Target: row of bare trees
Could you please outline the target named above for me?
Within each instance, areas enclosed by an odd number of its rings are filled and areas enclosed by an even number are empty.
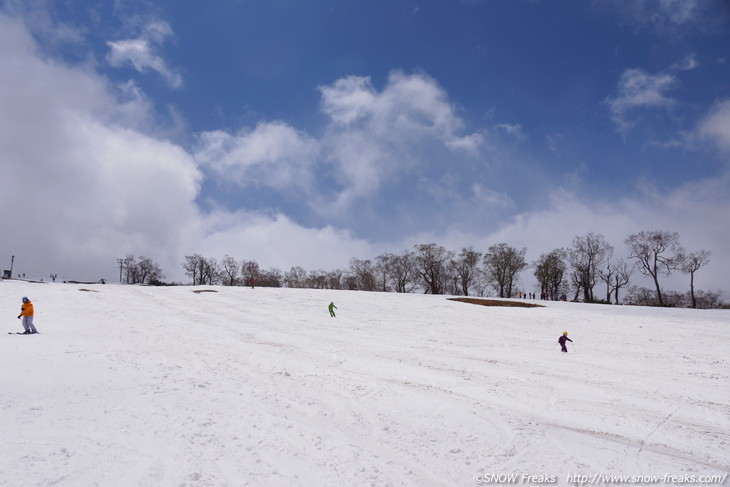
[[[516,249],[504,243],[490,247],[486,253],[479,252],[470,247],[462,249],[457,253],[435,243],[417,245],[399,254],[385,253],[378,256],[373,260],[352,258],[348,269],[308,272],[300,267],[294,267],[284,275],[284,284],[289,287],[358,290],[405,293],[417,291],[433,294],[475,295],[484,296],[492,290],[502,297],[513,297],[517,292],[520,272],[528,267],[525,257],[526,249]]]
[[[704,309],[713,309],[729,306],[721,301],[721,296],[719,292],[705,291],[699,290],[694,293],[689,292],[683,293],[672,291],[663,291],[663,298],[664,306],[683,308],[693,307]],[[635,286],[630,286],[626,295],[623,300],[624,304],[643,306],[657,306],[656,291],[650,288]]]
[[[183,265],[186,275],[192,279],[194,285],[210,285],[221,284],[227,286],[233,286],[246,285],[253,281],[256,285],[264,287],[281,287],[283,283],[282,272],[278,269],[274,268],[266,270],[261,270],[257,262],[252,260],[245,260],[239,261],[226,254],[220,262],[213,258],[207,258],[199,254],[194,254],[186,257]]]
[[[605,301],[610,303],[613,295],[615,304],[619,303],[619,291],[629,285],[632,275],[638,272],[652,279],[655,287],[656,304],[660,306],[666,305],[665,295],[659,282],[660,277],[669,275],[674,271],[680,271],[690,276],[689,306],[697,308],[697,300],[694,287],[695,273],[702,267],[709,263],[710,252],[706,250],[688,252],[680,245],[678,233],[662,231],[642,231],[628,236],[624,241],[628,251],[628,260],[622,258],[613,259],[614,249],[601,234],[590,233],[574,238],[572,247],[568,249],[556,249],[547,254],[543,254],[535,264],[535,275],[541,287],[541,291],[554,299],[557,295],[566,294],[570,288],[575,292],[574,301],[582,294],[583,301],[590,302],[598,301],[594,295],[594,288],[601,281],[606,285],[606,296]]]
[[[606,284],[605,302],[611,302],[612,295],[618,304],[620,290],[627,285],[635,271],[634,265],[623,259],[614,260],[613,255],[614,249],[601,234],[589,233],[583,236],[575,237],[570,248],[559,248],[541,256],[533,265],[536,278],[540,286],[541,294],[555,300],[560,296],[573,293],[573,300],[577,300],[581,297],[584,302],[600,301],[593,292],[600,281]]]
[[[357,290],[407,293],[416,291],[434,294],[474,295],[479,296],[494,295],[505,298],[515,297],[522,286],[520,276],[525,269],[532,268],[543,299],[556,299],[570,294],[573,300],[613,302],[618,304],[621,291],[629,288],[632,276],[638,272],[653,279],[655,303],[661,306],[682,303],[695,307],[719,302],[719,294],[695,292],[695,273],[709,262],[710,252],[703,250],[688,252],[680,246],[678,233],[659,231],[643,231],[628,236],[624,241],[628,252],[626,258],[614,258],[614,249],[601,234],[591,233],[573,238],[571,247],[554,249],[531,263],[526,262],[526,248],[517,248],[504,243],[492,245],[484,253],[467,246],[457,253],[435,243],[417,245],[399,254],[383,253],[373,260],[353,258],[346,269],[308,271],[300,267],[292,267],[286,274],[277,268],[261,269],[255,260],[238,260],[226,254],[220,261],[197,254],[185,256],[184,269],[194,285],[222,284],[227,286],[246,285],[253,279],[257,286]],[[120,267],[120,280],[130,284],[155,282],[165,278],[159,266],[149,258],[130,255],[117,261]],[[668,302],[659,280],[675,271],[680,271],[690,275],[690,289],[685,300],[680,300],[674,292]],[[646,303],[647,290],[633,287],[629,301]],[[598,298],[594,291],[599,284],[605,286],[605,298]]]

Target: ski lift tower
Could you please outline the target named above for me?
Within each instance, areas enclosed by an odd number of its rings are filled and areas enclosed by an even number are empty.
[[[11,263],[10,270],[4,270],[3,273],[3,278],[12,278],[12,273],[14,261],[14,256],[15,255],[11,256]]]

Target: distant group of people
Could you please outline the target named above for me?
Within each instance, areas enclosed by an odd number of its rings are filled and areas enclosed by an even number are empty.
[[[519,291],[516,296],[520,299],[536,299],[536,293],[530,292],[525,292]],[[548,293],[540,293],[540,300],[550,300],[551,298]],[[564,294],[557,299],[563,301],[567,301],[567,296]]]
[[[541,293],[540,298],[542,300],[550,300],[551,298],[549,294],[547,293]],[[564,294],[560,296],[557,299],[561,301],[567,301],[567,296]]]

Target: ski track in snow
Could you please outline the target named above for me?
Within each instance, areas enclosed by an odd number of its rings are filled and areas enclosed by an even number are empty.
[[[678,310],[557,303],[534,309],[485,307],[449,301],[440,296],[287,289],[200,287],[159,288],[110,285],[36,284],[5,280],[0,283],[0,308],[11,318],[7,332],[21,329],[16,319],[21,296],[28,295],[36,307],[37,336],[6,335],[0,355],[0,485],[16,486],[468,486],[476,474],[522,473],[556,475],[562,485],[570,473],[636,474],[727,473],[730,447],[730,313],[725,310]],[[563,330],[568,330],[576,348],[563,355],[554,344]],[[329,317],[326,306],[333,299],[338,307],[336,320]]]

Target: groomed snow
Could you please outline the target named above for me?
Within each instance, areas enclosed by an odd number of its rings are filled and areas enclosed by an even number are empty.
[[[515,474],[553,477],[558,486],[572,483],[577,475],[727,475],[730,456],[730,312],[726,310],[692,310],[549,303],[543,308],[485,307],[449,301],[443,296],[314,290],[206,287],[161,288],[111,285],[81,285],[0,281],[0,308],[5,318],[0,357],[0,486],[478,486],[491,476]],[[39,336],[6,335],[4,331],[23,331],[17,316],[22,295],[34,301]],[[555,340],[566,329],[574,341],[568,354],[560,353]],[[338,308],[336,319],[328,317],[327,304],[333,300]]]

